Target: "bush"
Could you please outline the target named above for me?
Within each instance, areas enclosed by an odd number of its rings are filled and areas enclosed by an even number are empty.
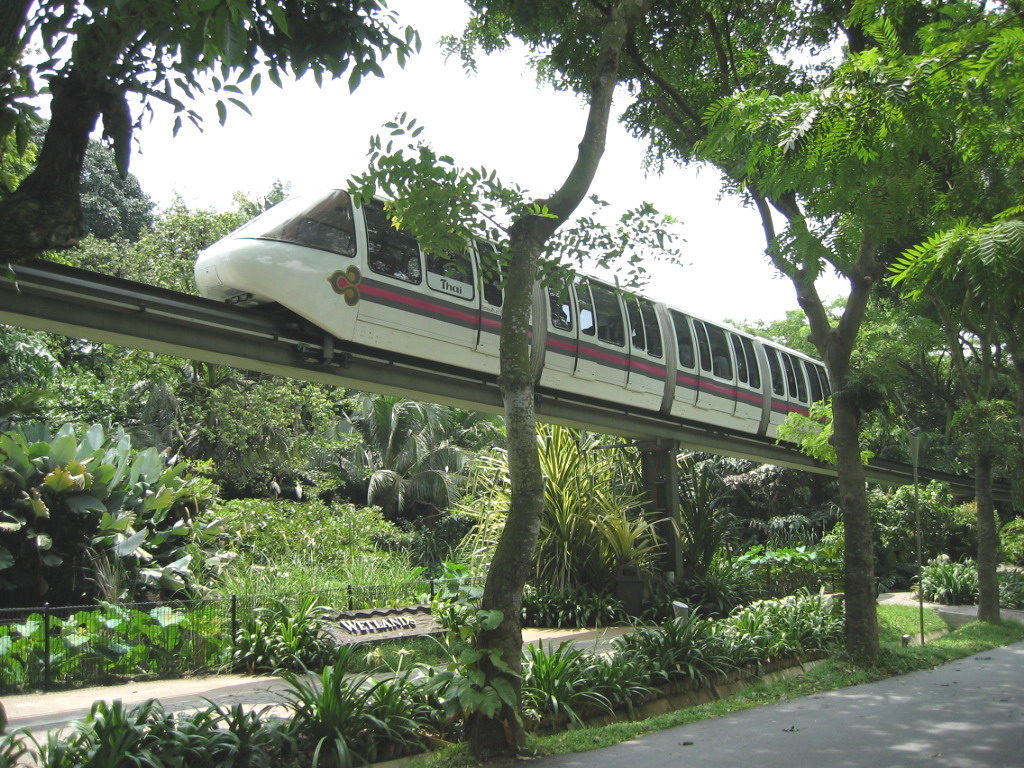
[[[1003,561],[1016,565],[1024,565],[1024,518],[1018,518],[1012,520],[1002,527],[1000,534],[1000,540],[1001,554]]]
[[[555,726],[567,721],[572,726],[581,726],[585,716],[612,712],[612,703],[593,683],[594,671],[598,665],[597,658],[564,642],[553,650],[531,644],[526,647],[523,667],[522,702],[525,719],[536,727]]]
[[[564,592],[544,593],[534,589],[527,589],[524,594],[522,608],[522,625],[532,627],[578,628],[606,626],[625,620],[625,615],[621,602],[614,597],[590,593],[578,590]]]
[[[816,591],[829,577],[831,568],[817,549],[803,546],[769,549],[757,544],[736,560],[738,567],[748,567],[757,586],[758,593],[762,596],[781,597],[793,594],[801,589],[812,589]]]
[[[890,490],[875,489],[869,492],[868,503],[875,530],[875,550],[877,573],[882,578],[895,574],[894,585],[907,585],[916,569],[917,556],[914,487],[910,485]],[[919,489],[919,501],[922,535],[922,557],[926,560],[942,554],[953,554],[955,558],[967,554],[977,545],[973,513],[968,509],[962,509],[957,506],[947,485],[938,481],[932,481]]]
[[[273,601],[269,607],[258,608],[251,619],[240,628],[236,636],[233,660],[236,668],[250,674],[276,672],[280,670],[303,671],[321,669],[334,653],[335,644],[326,629],[326,619],[329,609],[316,604],[316,597],[311,594],[293,606],[283,601]]]
[[[153,599],[199,588],[202,566],[219,564],[209,551],[222,530],[216,520],[203,519],[217,492],[216,486],[181,462],[169,462],[155,447],[136,452],[123,430],[108,434],[99,424],[86,429],[66,424],[52,437],[45,428],[31,425],[0,434],[0,597],[0,605],[35,605],[45,600],[56,605],[77,604],[92,596],[113,600],[140,595]]]
[[[973,561],[968,560],[961,562],[954,561],[944,554],[926,563],[922,568],[921,580],[918,588],[923,598],[928,601],[946,604],[975,604],[978,596],[978,577],[976,567]]]

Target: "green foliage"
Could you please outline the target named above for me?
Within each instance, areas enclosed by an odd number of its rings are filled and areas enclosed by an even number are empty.
[[[947,604],[970,604],[976,602],[978,594],[978,577],[977,570],[973,562],[969,560],[961,562],[951,560],[948,556],[942,555],[923,565],[921,579],[918,589],[925,600]]]
[[[97,577],[97,563],[101,560],[128,573],[126,588],[130,593],[172,594],[197,587],[196,576],[219,562],[201,548],[210,546],[221,531],[219,521],[202,519],[217,491],[207,478],[191,472],[187,462],[169,461],[154,448],[136,451],[123,431],[110,435],[98,424],[86,430],[68,424],[51,436],[45,429],[27,428],[0,433],[0,521],[0,583],[7,602],[37,602],[44,597],[57,604],[80,600],[86,595],[102,593]],[[97,553],[89,564],[89,550]]]
[[[365,600],[359,587],[386,586],[402,589],[411,583],[421,581],[421,569],[411,567],[401,544],[406,538],[394,525],[384,520],[379,509],[348,504],[328,504],[314,500],[303,502],[261,499],[238,499],[222,503],[217,513],[236,535],[227,545],[235,556],[227,565],[217,586],[220,593],[283,597],[302,592],[321,593],[353,586],[360,604]]]
[[[979,455],[998,456],[1018,456],[1020,452],[1018,418],[1014,405],[1007,400],[986,400],[978,403],[970,403],[961,407],[954,416],[952,427],[956,441],[963,454],[969,459]]]
[[[680,474],[679,497],[679,521],[676,525],[682,551],[684,578],[698,580],[704,578],[717,552],[733,538],[735,520],[725,510],[732,490],[723,482],[714,469],[706,464],[688,461],[683,463],[683,470]]]
[[[248,620],[241,625],[235,637],[232,661],[235,667],[249,674],[274,673],[283,670],[298,672],[322,669],[332,656],[334,643],[326,628],[329,608],[317,604],[317,596],[309,595],[296,602],[277,600],[256,609]]]
[[[625,617],[621,602],[614,597],[575,590],[564,592],[540,592],[534,589],[526,589],[524,593],[522,607],[522,626],[531,627],[576,628],[607,626],[622,621]]]
[[[788,414],[786,419],[778,428],[778,440],[795,443],[803,453],[822,462],[834,465],[837,461],[836,452],[833,440],[832,408],[830,402],[819,401],[811,404],[808,415],[792,412]],[[862,462],[866,464],[872,459],[873,453],[865,448],[861,453]]]
[[[640,514],[637,478],[626,469],[631,461],[617,449],[595,450],[603,438],[563,427],[544,425],[538,431],[537,443],[544,477],[544,504],[533,584],[540,590],[559,592],[579,587],[598,594],[608,591],[622,568],[632,565],[647,573],[660,546],[653,523]],[[462,545],[467,559],[482,567],[496,542],[511,501],[506,451],[497,449],[477,459],[469,501],[464,501],[460,509],[478,518],[478,525]]]
[[[229,620],[224,602],[190,607],[164,606],[137,608],[106,604],[100,609],[85,609],[50,617],[50,665],[53,682],[76,684],[85,679],[113,681],[143,677],[169,677],[217,668],[227,661],[231,644]],[[45,676],[44,615],[33,613],[21,621],[0,626],[0,675],[3,690],[23,690],[39,685]]]
[[[21,732],[10,735],[0,743],[0,766],[17,765],[15,761],[3,762],[6,756],[32,757],[34,765],[52,768],[172,768],[179,766],[206,768],[229,766],[236,768],[268,768],[281,764],[281,759],[293,751],[290,737],[261,710],[243,711],[241,704],[230,708],[213,706],[188,713],[167,713],[158,702],[150,701],[128,707],[119,701],[95,703],[85,719],[75,723],[70,733],[61,734],[59,730],[49,731],[41,740],[34,735]]]
[[[769,549],[761,545],[757,545],[736,559],[736,565],[749,567],[754,578],[761,586],[762,594],[778,597],[795,593],[802,588],[817,589],[823,580],[822,559],[818,549],[802,545],[793,547]]]
[[[524,719],[539,730],[566,722],[572,727],[582,726],[584,717],[612,711],[612,703],[593,683],[595,668],[600,664],[594,656],[574,647],[569,643],[564,643],[553,649],[533,644],[526,646],[523,671],[522,704]]]
[[[1024,565],[1024,518],[1015,518],[1003,526],[1000,532],[1000,544],[1003,561],[1018,565]]]
[[[474,416],[458,409],[409,401],[387,396],[362,396],[349,420],[350,427],[361,439],[341,460],[341,472],[352,481],[365,484],[367,503],[380,506],[389,520],[393,520],[400,514],[408,516],[415,510],[443,511],[456,499],[467,454],[461,447],[467,440],[473,441],[472,432],[481,428],[487,431],[495,429],[495,419],[480,415]]]
[[[916,571],[917,554],[914,486],[903,486],[892,490],[873,489],[867,496],[876,538],[876,570],[883,576],[899,571],[904,579]],[[976,549],[975,522],[960,513],[948,486],[938,481],[931,481],[919,489],[919,494],[922,540],[922,558],[927,560],[942,554],[952,555],[954,559],[971,553]]]
[[[133,174],[121,175],[117,167],[114,153],[108,148],[95,141],[90,141],[85,157],[80,190],[86,232],[100,239],[137,240],[153,223],[153,202],[142,190],[137,178]],[[41,144],[41,132],[36,141]]]

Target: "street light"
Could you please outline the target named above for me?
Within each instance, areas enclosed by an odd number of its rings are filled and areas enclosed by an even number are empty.
[[[922,529],[919,502],[919,481],[918,477],[919,455],[922,432],[921,427],[914,427],[909,432],[909,443],[911,459],[913,470],[914,498],[914,505],[916,529],[918,590],[920,637],[921,646],[925,644],[924,628],[924,615],[922,581]]]

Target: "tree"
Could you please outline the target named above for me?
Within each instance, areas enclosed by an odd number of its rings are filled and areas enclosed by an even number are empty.
[[[469,239],[490,233],[493,241],[507,241],[500,251],[504,295],[500,337],[500,385],[505,411],[512,504],[490,566],[481,605],[488,617],[500,617],[500,624],[488,619],[478,635],[475,679],[482,681],[467,720],[467,736],[474,754],[513,756],[523,743],[523,727],[518,713],[522,639],[519,619],[524,585],[533,569],[543,503],[544,484],[536,447],[536,420],[529,337],[534,283],[540,274],[550,277],[557,269],[556,260],[544,258],[558,230],[568,221],[586,196],[604,150],[613,92],[619,79],[619,66],[624,47],[650,7],[650,0],[622,0],[603,6],[578,1],[539,8],[534,2],[510,1],[473,3],[475,17],[470,24],[470,47],[481,41],[488,50],[507,44],[510,33],[517,35],[526,27],[548,24],[551,15],[594,18],[597,34],[588,40],[586,87],[589,113],[574,165],[557,189],[546,197],[528,202],[520,189],[504,186],[485,170],[461,172],[450,157],[439,156],[421,142],[410,157],[375,139],[369,172],[354,183],[363,199],[378,190],[393,198],[390,210],[394,221],[413,232],[427,252],[459,251]],[[410,129],[416,136],[421,129],[404,119],[390,126],[394,137]],[[496,222],[500,216],[512,221],[506,229]]]
[[[170,105],[176,113],[175,132],[186,118],[199,127],[202,117],[185,103],[209,89],[221,97],[215,104],[220,122],[225,122],[229,103],[247,112],[242,85],[255,93],[264,76],[280,86],[282,75],[311,73],[317,82],[349,72],[349,87],[355,87],[366,73],[382,74],[378,61],[394,53],[401,64],[419,43],[413,30],[407,28],[400,37],[394,30],[395,18],[381,0],[287,0],[275,3],[258,0],[83,2],[13,0],[3,4],[0,23],[0,152],[10,153],[9,136],[15,136],[14,151],[21,153],[27,146],[32,97],[38,97],[43,80],[49,89],[51,118],[34,169],[12,192],[0,199],[0,253],[19,260],[52,249],[68,248],[79,240],[83,229],[80,181],[90,134],[100,117],[121,174],[127,173],[133,134],[141,116],[131,114],[130,99],[139,99],[143,114],[152,111],[154,101]],[[23,62],[24,47],[38,39],[48,59],[32,65]]]
[[[810,340],[828,368],[833,390],[840,490],[847,529],[845,600],[847,648],[871,656],[878,650],[870,528],[858,436],[859,418],[875,399],[850,368],[850,358],[872,285],[884,275],[882,253],[894,235],[891,225],[914,220],[904,212],[896,219],[881,200],[892,199],[886,184],[895,179],[921,180],[905,172],[911,159],[893,148],[868,168],[849,161],[837,166],[835,154],[802,152],[798,161],[785,131],[804,139],[800,121],[827,109],[827,89],[813,90],[832,70],[807,55],[845,35],[851,51],[864,50],[869,42],[862,19],[847,20],[843,4],[808,7],[795,3],[706,3],[683,0],[659,4],[642,33],[630,37],[620,74],[636,94],[623,119],[634,132],[650,140],[650,162],[661,169],[669,162],[710,161],[723,172],[730,190],[744,195],[758,209],[773,262],[793,282],[800,305],[810,321]],[[558,41],[544,59],[543,70],[564,86],[582,90],[586,82],[584,61],[593,26],[586,17],[563,20]],[[840,320],[832,322],[814,284],[828,263],[850,278],[852,290]],[[786,221],[785,231],[777,231],[772,214],[773,205]],[[537,25],[531,30],[537,43],[547,39],[546,28]],[[841,86],[831,108],[843,107]],[[799,49],[806,64],[794,63],[793,52]],[[806,126],[826,124],[825,120],[807,119]],[[703,120],[711,108],[712,125]],[[898,160],[887,173],[885,162]],[[913,199],[907,183],[904,198]]]
[[[387,520],[394,521],[399,514],[407,515],[418,506],[426,505],[438,511],[448,507],[455,499],[466,456],[445,433],[451,431],[444,426],[454,426],[454,409],[402,400],[396,397],[363,395],[360,400],[357,411],[350,419],[351,426],[362,439],[350,452],[344,467],[345,474],[367,482],[366,498],[367,504],[380,506]]]

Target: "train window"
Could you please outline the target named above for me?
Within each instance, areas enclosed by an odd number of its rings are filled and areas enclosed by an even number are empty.
[[[699,349],[702,369],[712,373],[717,377],[725,379],[733,379],[733,373],[730,353],[725,331],[717,326],[699,321],[694,321],[697,328]]]
[[[551,323],[554,328],[564,331],[572,331],[573,327],[572,312],[570,301],[568,286],[564,283],[557,286],[549,286],[547,290],[549,301]]]
[[[799,400],[801,402],[807,402],[807,386],[801,370],[798,365],[799,361],[791,355],[787,353],[782,353],[782,357],[790,392],[790,398]]]
[[[580,281],[574,286],[575,290],[579,316],[580,333],[590,336],[594,336],[596,332],[596,327],[593,303],[589,286],[585,281]]]
[[[435,290],[469,300],[474,298],[472,271],[472,263],[468,252],[457,253],[446,251],[442,253],[429,254],[426,258],[427,268],[427,282],[430,287]]]
[[[618,296],[614,290],[593,281],[590,285],[593,300],[598,333],[598,338],[602,341],[619,346],[625,346],[625,328]]]
[[[729,334],[735,356],[737,368],[737,376],[740,383],[748,385],[748,368],[740,337],[733,334]]]
[[[351,257],[357,252],[351,199],[345,191],[336,190],[312,202],[307,198],[286,201],[275,206],[253,221],[238,230],[235,236],[274,240],[302,245]]]
[[[650,301],[643,299],[639,299],[640,311],[644,322],[647,345],[647,351],[650,356],[658,358],[662,357],[663,353],[663,347],[661,333],[656,313],[653,305]]]
[[[676,337],[678,352],[678,365],[683,368],[692,369],[695,363],[694,346],[693,339],[689,323],[686,317],[672,310],[671,314]]]
[[[643,351],[646,350],[646,344],[643,323],[638,304],[637,299],[630,297],[625,297],[624,302],[626,306],[630,329],[631,343],[632,347]]]
[[[826,368],[819,365],[817,368],[823,393],[824,399],[826,399],[831,396],[831,391]]]
[[[784,379],[777,355],[777,351],[769,347],[765,347],[766,355],[768,362],[773,394],[780,397],[786,397],[786,393]]]
[[[741,341],[747,361],[750,388],[761,389],[761,378],[759,364],[754,346],[751,340],[745,337],[741,337]]]
[[[411,283],[420,284],[422,279],[419,248],[411,234],[394,228],[387,217],[381,204],[372,202],[363,207],[366,225],[368,246],[368,265],[373,272]]]
[[[817,366],[807,361],[802,361],[807,373],[807,377],[810,388],[811,402],[816,402],[822,400],[823,393],[818,375]]]
[[[479,263],[483,295],[484,300],[492,306],[501,307],[503,295],[502,293],[500,268],[494,247],[489,243],[477,240],[477,250],[479,257]]]

